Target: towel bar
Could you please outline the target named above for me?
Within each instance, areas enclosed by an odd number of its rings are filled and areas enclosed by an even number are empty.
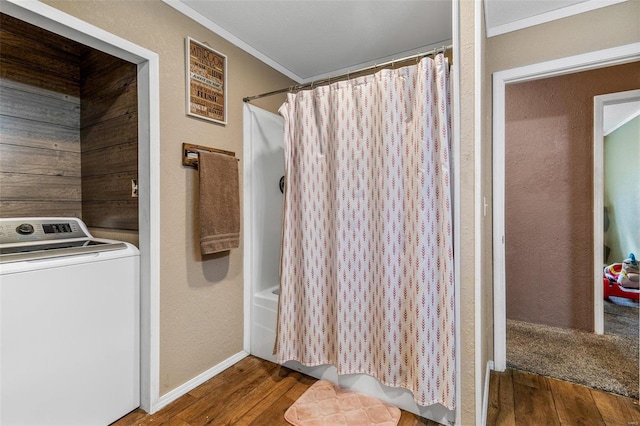
[[[235,152],[229,151],[199,145],[184,143],[182,145],[183,156],[182,154],[182,165],[189,167],[197,168],[198,164],[198,152],[213,152],[227,155],[235,157]],[[240,159],[235,159],[238,161]]]

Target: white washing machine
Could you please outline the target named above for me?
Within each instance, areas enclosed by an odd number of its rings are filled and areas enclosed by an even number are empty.
[[[16,218],[0,220],[0,424],[4,426],[25,425],[51,426],[56,425],[108,425],[139,406],[140,381],[139,346],[139,250],[129,243],[93,238],[83,222],[76,218]]]

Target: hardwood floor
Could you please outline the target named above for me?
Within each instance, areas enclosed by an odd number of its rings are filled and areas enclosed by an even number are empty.
[[[502,373],[498,372],[491,372],[487,422],[487,426],[500,425],[599,425],[624,426],[640,424],[640,409],[636,400],[592,389],[582,386],[516,370],[509,369]]]
[[[255,357],[249,356],[188,393],[153,415],[149,415],[139,408],[111,425],[113,426],[151,425],[156,426],[245,425],[267,426],[290,425],[284,419],[284,412],[317,380],[289,369]],[[435,426],[439,424],[403,411],[399,426],[410,426],[419,425]]]
[[[269,426],[288,425],[284,418],[284,412],[317,380],[297,372],[255,357],[250,356],[196,388],[153,415],[149,415],[139,409],[118,420],[111,426],[160,426],[243,425]],[[515,370],[508,370],[503,373],[491,371],[487,425],[545,426],[558,425],[592,425],[623,426],[640,425],[640,408],[636,400],[533,374]],[[436,426],[439,424],[404,411],[398,426]]]

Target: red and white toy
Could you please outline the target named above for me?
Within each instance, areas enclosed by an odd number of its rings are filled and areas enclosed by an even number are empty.
[[[613,296],[639,301],[640,297],[640,283],[639,266],[634,254],[632,252],[627,260],[626,258],[623,263],[616,263],[609,265],[604,268],[604,276],[603,280],[604,290],[604,299]]]

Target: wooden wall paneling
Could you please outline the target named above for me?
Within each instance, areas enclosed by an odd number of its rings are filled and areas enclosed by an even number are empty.
[[[48,89],[8,79],[0,79],[0,86],[2,86],[19,91],[41,96],[44,96],[56,99],[60,101],[64,101],[79,105],[80,105],[79,89],[78,91],[78,95],[71,95],[53,90]],[[22,72],[28,73],[27,68]]]
[[[137,198],[130,201],[82,201],[82,217],[85,222],[93,227],[129,230],[138,230],[138,203]]]
[[[98,51],[89,51],[83,57],[81,67],[81,128],[83,219],[90,227],[115,229],[138,230],[138,199],[131,196],[131,180],[137,179],[138,165],[137,69],[135,65]]]
[[[0,128],[0,204],[2,217],[23,216],[65,216],[80,217],[82,212],[81,196],[80,115],[80,56],[86,47],[60,36],[5,15],[0,14]]]
[[[48,123],[58,126],[63,126],[80,130],[80,104],[77,98],[69,97],[65,99],[58,97],[51,96],[49,92],[44,91],[40,93],[36,93],[32,90],[23,90],[5,79],[0,82],[0,98],[3,100],[0,103],[0,114],[20,118],[41,122]]]
[[[78,176],[61,176],[41,175],[18,173],[0,173],[0,188],[2,188],[2,199],[9,201],[51,201],[82,202],[81,187],[81,178]]]
[[[138,116],[137,111],[132,113],[119,116],[109,120],[95,123],[91,125],[83,126],[81,130],[81,139],[85,142],[81,144],[81,149],[85,151],[101,149],[119,144],[137,143],[138,139]]]
[[[8,145],[18,145],[26,147],[54,149],[63,151],[80,152],[80,140],[81,134],[78,129],[52,125],[47,123],[38,122],[20,118],[0,115],[0,134],[2,143]]]
[[[137,69],[135,65],[77,43],[4,14],[0,14],[0,45],[3,51],[0,60],[0,176],[2,216],[82,216],[90,226],[125,229],[138,229],[138,198],[131,198],[131,180],[137,178]]]
[[[92,99],[82,98],[82,110],[81,117],[82,127],[88,126],[100,122],[109,120],[123,115],[127,115],[132,113],[137,112],[137,85],[127,85],[122,91]]]
[[[88,53],[83,57],[82,66],[81,90],[83,102],[82,107],[82,127],[109,120],[130,113],[137,112],[137,66],[102,52],[94,51]]]
[[[81,59],[82,66],[81,85],[83,85],[96,74],[101,73],[109,74],[111,70],[127,62],[123,61],[116,57],[95,49],[90,49],[82,54]]]
[[[0,28],[5,31],[18,35],[27,40],[36,40],[42,44],[53,48],[62,52],[69,53],[80,58],[81,55],[89,49],[88,47],[69,39],[36,26],[27,23],[23,21],[5,14],[0,13]]]
[[[88,62],[83,62],[83,72],[81,80],[83,98],[94,99],[104,97],[112,97],[118,94],[123,94],[128,89],[130,90],[129,86],[137,86],[137,81],[131,77],[137,75],[137,65],[114,58],[119,62],[114,61],[115,65],[107,65],[99,68],[93,73],[89,74],[86,64]],[[107,55],[106,54],[99,52],[103,55]]]
[[[131,201],[132,180],[137,179],[137,171],[134,171],[112,174],[110,174],[106,180],[104,175],[85,177],[82,178],[82,202],[101,201]]]
[[[46,46],[39,42],[25,39],[15,34],[11,34],[4,30],[0,30],[0,42],[2,46],[2,54],[0,58],[0,77],[56,92],[79,97],[80,66],[78,57]]]
[[[81,217],[82,206],[80,202],[42,201],[8,201],[0,200],[0,217],[44,217],[48,216],[71,217]]]
[[[0,172],[9,173],[22,173],[38,175],[63,176],[81,176],[80,157],[79,153],[73,152],[17,146],[0,143]]]
[[[133,171],[137,173],[137,163],[138,159],[137,142],[133,143],[121,144],[97,150],[86,151],[82,153],[82,176],[85,177],[111,175],[123,172]]]

